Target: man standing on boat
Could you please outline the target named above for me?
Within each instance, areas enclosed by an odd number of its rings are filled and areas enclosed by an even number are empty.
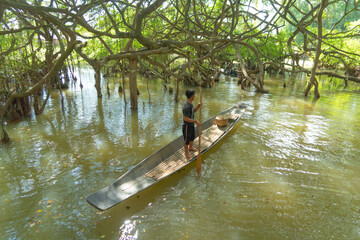
[[[194,123],[196,123],[199,127],[201,124],[199,121],[195,120],[194,114],[201,106],[200,102],[195,109],[192,103],[195,97],[195,91],[191,89],[190,89],[186,91],[186,94],[187,100],[185,103],[183,107],[183,112],[184,118],[183,116],[184,121],[183,128],[184,143],[185,155],[188,158],[192,158],[192,155],[188,152],[191,151],[198,151],[192,145],[195,138],[195,130]]]

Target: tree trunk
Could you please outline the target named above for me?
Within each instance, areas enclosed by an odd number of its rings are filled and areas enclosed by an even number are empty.
[[[98,98],[102,98],[101,87],[101,72],[100,74],[101,66],[98,64],[97,63],[95,67],[94,65],[95,75],[95,87],[97,91],[97,94]]]
[[[304,93],[305,96],[307,97],[313,85],[312,84],[310,80],[309,81],[307,87]]]
[[[47,94],[46,98],[43,103],[40,109],[39,106],[39,102],[38,95],[36,92],[33,97],[34,101],[33,108],[34,106],[35,114],[38,115],[44,112],[45,107],[50,95],[50,91],[49,88]]]
[[[178,78],[176,78],[176,86],[175,97],[174,98],[175,102],[178,102],[179,100],[179,83],[180,79]]]
[[[318,88],[318,82],[316,78],[315,77],[314,84],[314,91],[315,99],[319,99],[320,97],[319,91]]]
[[[5,7],[3,1],[1,1],[0,4],[0,23],[2,20],[5,9]]]
[[[10,142],[10,139],[7,133],[4,128],[4,122],[3,115],[2,111],[4,110],[0,109],[1,117],[0,115],[1,127],[2,132],[1,137],[1,142],[6,143]]]
[[[149,105],[151,102],[151,95],[149,89],[149,77],[147,80],[147,90],[149,98]]]
[[[136,77],[137,69],[137,59],[135,58],[131,58],[130,60],[129,58],[130,64],[130,72],[129,76],[130,86],[130,99],[131,107],[132,109],[136,109],[138,108],[137,103],[137,75]]]
[[[212,79],[211,86],[213,87],[215,84],[215,80],[217,73],[216,69],[215,68],[215,58],[214,54],[211,58],[211,64],[213,73],[211,79]]]
[[[1,142],[5,143],[9,143],[11,139],[9,137],[7,133],[3,127],[2,132],[3,132],[2,135]]]
[[[314,97],[316,98],[320,98],[320,96],[318,88],[318,81],[314,76],[314,79],[310,80],[309,81],[306,89],[304,95],[307,97],[312,87],[314,86]]]
[[[263,90],[262,84],[259,84],[252,79],[248,74],[245,67],[243,60],[240,54],[239,48],[237,44],[233,44],[236,54],[237,57],[240,64],[240,67],[243,74],[246,79],[255,87],[257,92],[264,93],[268,93],[268,91],[264,89]],[[261,83],[261,80],[260,81]]]
[[[127,103],[126,99],[125,86],[125,69],[124,60],[122,60],[122,65],[121,63],[122,68],[121,72],[122,78],[122,84],[123,90],[124,100],[125,106]]]
[[[327,0],[322,0],[321,2],[319,11],[317,15],[318,29],[317,41],[316,52],[313,67],[312,67],[310,79],[306,90],[305,91],[304,95],[307,96],[313,85],[315,86],[314,90],[315,98],[320,98],[320,96],[318,88],[318,82],[315,76],[317,67],[319,62],[319,58],[322,51],[321,52],[322,38],[322,26],[323,26],[322,22],[322,18],[323,12],[326,7],[327,3]]]

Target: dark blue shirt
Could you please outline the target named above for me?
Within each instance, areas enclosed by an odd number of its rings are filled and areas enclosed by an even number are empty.
[[[183,110],[183,115],[194,120],[194,114],[195,110],[193,104],[192,104],[187,101],[184,103]],[[191,123],[187,122],[184,120],[184,125],[188,125],[193,126],[194,124],[195,123]]]

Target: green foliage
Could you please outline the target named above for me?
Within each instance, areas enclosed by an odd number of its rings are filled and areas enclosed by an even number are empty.
[[[268,35],[258,39],[258,43],[260,52],[268,58],[282,60],[280,59],[284,58],[285,52],[285,41],[287,37],[287,35],[285,31],[283,31],[278,34],[274,34]]]
[[[34,75],[55,61],[62,46],[66,49],[70,33],[76,35],[77,39],[88,43],[82,50],[91,60],[103,59],[111,54],[122,54],[130,40],[134,49],[138,50],[145,47],[150,50],[167,47],[172,49],[164,58],[157,56],[149,56],[154,60],[164,65],[174,57],[182,56],[182,60],[176,61],[185,64],[188,57],[193,60],[202,59],[197,62],[207,68],[211,68],[212,51],[216,48],[215,56],[220,64],[229,61],[237,61],[232,41],[238,41],[242,58],[256,63],[256,55],[252,49],[254,49],[263,62],[275,60],[281,61],[296,53],[312,57],[315,53],[314,48],[317,42],[317,17],[319,1],[295,1],[286,8],[280,8],[279,1],[270,0],[250,2],[250,7],[242,1],[229,2],[224,0],[208,1],[204,0],[194,1],[183,0],[175,1],[166,1],[153,9],[148,9],[156,1],[63,1],[55,0],[53,1],[20,1],[32,9],[30,11],[7,2],[2,20],[1,31],[26,27],[34,27],[9,34],[0,34],[1,52],[12,49],[9,53],[4,55],[0,65],[0,74],[3,79],[10,76],[12,82],[20,81],[27,88],[31,84],[18,79],[22,71]],[[360,26],[359,13],[354,1],[332,1],[325,9],[323,15],[323,25],[324,39],[320,60],[324,66],[359,66],[359,57],[353,54],[360,48],[358,34]],[[302,20],[305,29],[292,36]],[[39,5],[51,8],[51,12],[40,8]],[[307,48],[312,50],[304,50],[304,42],[307,37]],[[271,16],[261,23],[267,12]],[[273,6],[278,6],[281,12],[277,13]],[[137,17],[145,12],[149,14],[142,15],[141,22]],[[294,36],[291,46],[286,44]],[[317,9],[309,15],[312,9]],[[272,19],[272,14],[277,15]]]
[[[333,31],[331,37],[323,41],[325,42],[323,49],[323,53],[321,56],[321,60],[324,66],[328,68],[355,68],[356,66],[360,66],[360,57],[356,55],[349,54],[348,56],[342,55],[338,55],[332,54],[339,49],[348,53],[357,53],[360,48],[360,37],[346,37],[349,36],[354,36],[358,34],[360,20],[356,21],[347,23],[346,26],[346,31],[345,33],[338,31]],[[325,32],[327,33],[330,31],[326,29]]]

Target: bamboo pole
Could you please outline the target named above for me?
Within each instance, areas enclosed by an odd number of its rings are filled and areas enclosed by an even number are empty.
[[[201,125],[200,123],[199,130],[199,142],[198,149],[197,166],[197,171],[198,175],[200,175],[201,169]],[[200,82],[200,101],[199,118],[199,122],[202,123],[202,86]]]

